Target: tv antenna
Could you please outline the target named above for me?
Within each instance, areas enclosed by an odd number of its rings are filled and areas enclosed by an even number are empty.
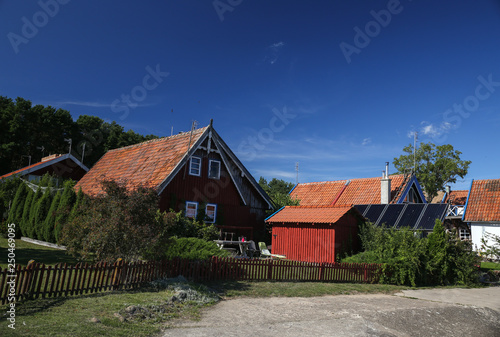
[[[418,136],[418,132],[414,132],[414,136],[413,153],[413,171],[415,174],[416,170],[416,145]]]
[[[85,151],[86,143],[87,142],[83,142],[82,149],[82,153],[81,162],[83,165]]]
[[[299,170],[299,162],[297,162],[295,163],[296,177],[296,184],[298,184]]]
[[[28,167],[29,166],[31,166],[31,155],[22,155],[22,158],[27,157],[28,157],[29,161]]]
[[[44,156],[44,150],[45,150],[44,146],[40,146],[42,147],[37,147],[37,149],[40,149],[42,153],[42,159]]]
[[[69,152],[67,153],[71,153],[72,141],[72,139],[70,138],[66,139],[63,140],[69,143]]]

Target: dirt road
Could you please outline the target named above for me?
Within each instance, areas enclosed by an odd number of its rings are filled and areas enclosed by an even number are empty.
[[[350,295],[303,298],[240,298],[223,301],[204,312],[200,321],[180,321],[175,323],[175,327],[165,331],[162,336],[260,336],[396,336],[463,336],[500,337],[500,287],[482,289],[454,289],[405,291],[396,295]]]

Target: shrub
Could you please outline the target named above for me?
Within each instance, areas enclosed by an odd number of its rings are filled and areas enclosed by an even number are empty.
[[[157,222],[158,196],[155,190],[140,187],[132,191],[128,191],[124,184],[113,181],[103,181],[102,183],[105,195],[89,199],[82,203],[75,212],[75,217],[62,228],[62,242],[67,245],[69,253],[87,259],[113,261],[119,258],[130,260],[137,260],[151,247],[157,246],[162,234],[161,223]]]
[[[364,225],[359,229],[363,252],[344,259],[343,262],[371,263],[382,263],[384,269],[380,280],[384,283],[394,283],[414,286],[428,284],[471,284],[477,281],[477,257],[472,250],[470,242],[457,240],[456,236],[446,233],[441,222],[437,219],[434,229],[427,239],[420,236],[418,232],[407,229],[386,229],[382,227],[377,227],[370,223]]]
[[[214,242],[192,237],[188,238],[174,238],[176,237],[170,239],[164,257],[168,259],[172,259],[178,257],[193,260],[204,260],[213,256],[219,256],[224,257],[229,255],[227,251],[221,250]]]

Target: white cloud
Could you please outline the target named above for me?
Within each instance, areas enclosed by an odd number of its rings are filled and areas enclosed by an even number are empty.
[[[84,101],[60,101],[55,103],[54,105],[62,106],[67,105],[73,105],[90,107],[99,108],[105,107],[106,108],[110,108],[114,105],[111,103],[94,102]],[[134,102],[134,107],[143,107],[155,105],[156,104],[150,103],[144,103]],[[120,104],[125,104],[122,102],[120,102]]]
[[[420,131],[423,135],[434,138],[439,137],[444,134],[449,133],[453,126],[448,122],[442,122],[438,125],[430,123],[424,121],[422,122],[421,123],[422,127],[421,127]]]
[[[264,62],[269,62],[270,64],[274,64],[278,59],[281,50],[285,44],[281,41],[274,43],[266,48],[266,55],[264,59]]]
[[[74,105],[92,107],[111,107],[111,103],[90,102],[83,101],[62,101],[54,103],[57,105]]]
[[[372,140],[371,138],[364,138],[361,145],[364,146],[371,144]]]

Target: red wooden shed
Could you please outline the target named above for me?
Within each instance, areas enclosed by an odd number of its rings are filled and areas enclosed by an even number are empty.
[[[358,248],[358,224],[362,221],[362,217],[354,207],[334,207],[286,206],[265,220],[272,226],[272,253],[283,255],[292,260],[311,262],[334,262],[340,253]]]

